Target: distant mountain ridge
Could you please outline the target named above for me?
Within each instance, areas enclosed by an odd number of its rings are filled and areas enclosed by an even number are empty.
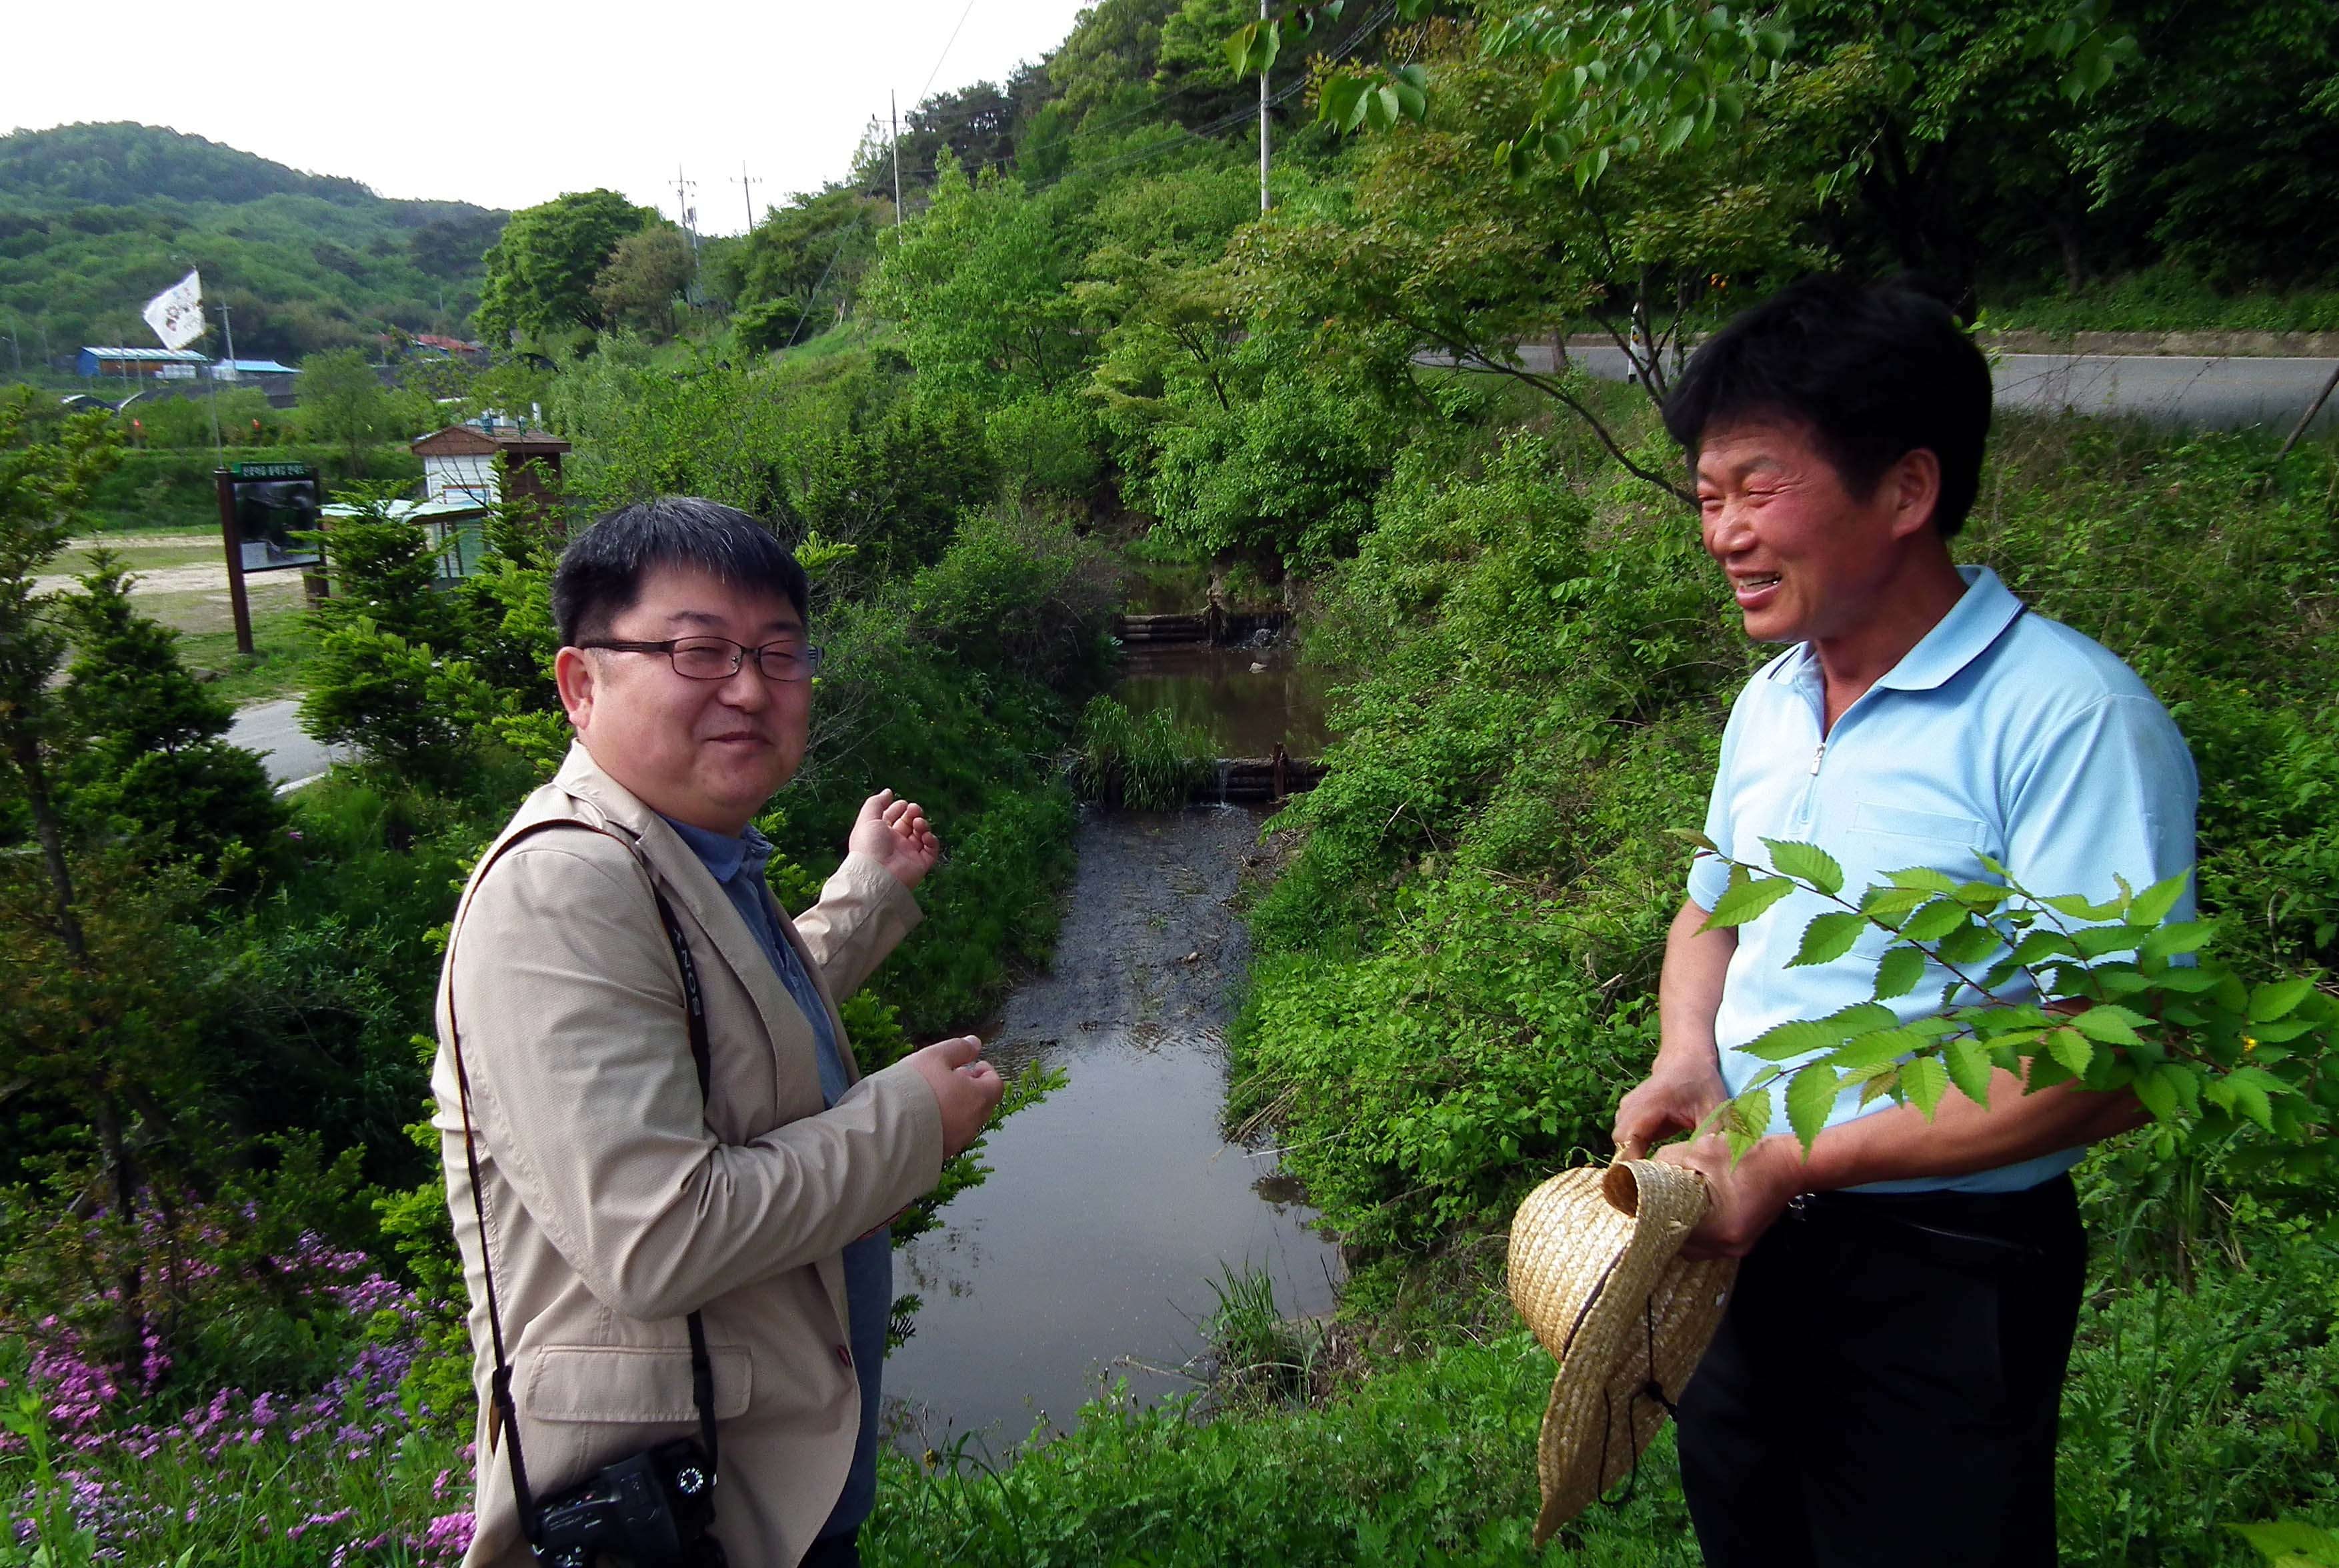
[[[67,360],[82,342],[149,340],[135,313],[145,299],[193,267],[204,273],[206,296],[232,307],[238,353],[291,359],[391,330],[465,333],[482,273],[480,257],[500,232],[507,214],[462,202],[385,199],[354,178],[309,173],[192,134],[133,123],[78,123],[0,135],[0,332],[30,364],[44,345],[52,366]]]
[[[156,196],[183,202],[242,202],[274,194],[309,195],[348,204],[383,200],[357,180],[313,174],[197,136],[133,123],[81,123],[45,130],[19,130],[0,138],[0,198],[122,206]]]

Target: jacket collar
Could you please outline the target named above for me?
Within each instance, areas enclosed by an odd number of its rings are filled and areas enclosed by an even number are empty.
[[[631,835],[660,882],[686,910],[748,991],[776,1049],[780,1040],[808,1034],[808,1021],[799,1022],[802,1012],[743,918],[707,865],[666,821],[600,768],[580,741],[573,745],[554,781],[554,786],[596,808],[608,823]],[[782,916],[778,925],[811,973],[819,973],[791,922]],[[844,1034],[832,1005],[831,1017],[841,1042]]]

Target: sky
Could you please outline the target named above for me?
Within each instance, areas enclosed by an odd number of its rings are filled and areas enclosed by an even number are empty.
[[[687,0],[666,5],[583,0],[532,6],[383,4],[379,0],[242,0],[229,8],[119,0],[107,5],[11,5],[9,54],[44,68],[12,72],[0,99],[0,131],[120,119],[168,126],[315,173],[356,178],[387,197],[455,199],[514,210],[569,192],[608,186],[676,218],[677,168],[689,180],[702,232],[736,233],[768,206],[843,174],[865,129],[896,92],[904,114],[922,94],[1004,77],[1062,41],[1082,0],[868,0],[841,5],[808,0]]]

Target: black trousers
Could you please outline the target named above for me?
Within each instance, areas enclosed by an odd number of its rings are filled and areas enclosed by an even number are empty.
[[[1744,1262],[1722,1327],[1679,1402],[1679,1446],[1686,1500],[1710,1568],[2036,1568],[2055,1563],[2054,1458],[2061,1391],[2083,1284],[2086,1247],[2071,1181],[2063,1176],[2021,1194],[1814,1195],[1783,1216]]]
[[[859,1568],[858,1533],[857,1530],[850,1533],[817,1539],[801,1562],[798,1568]]]

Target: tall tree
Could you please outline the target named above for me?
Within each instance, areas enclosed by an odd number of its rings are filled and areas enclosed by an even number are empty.
[[[621,239],[590,288],[591,297],[606,321],[660,340],[675,333],[675,302],[687,290],[696,271],[696,259],[686,234],[673,225],[657,222]]]
[[[622,239],[659,220],[656,212],[636,205],[616,192],[600,189],[565,195],[514,214],[485,257],[487,271],[476,320],[482,336],[498,340],[518,333],[544,341],[566,337],[579,330],[597,330],[606,323],[605,314],[592,296],[592,287]]]

